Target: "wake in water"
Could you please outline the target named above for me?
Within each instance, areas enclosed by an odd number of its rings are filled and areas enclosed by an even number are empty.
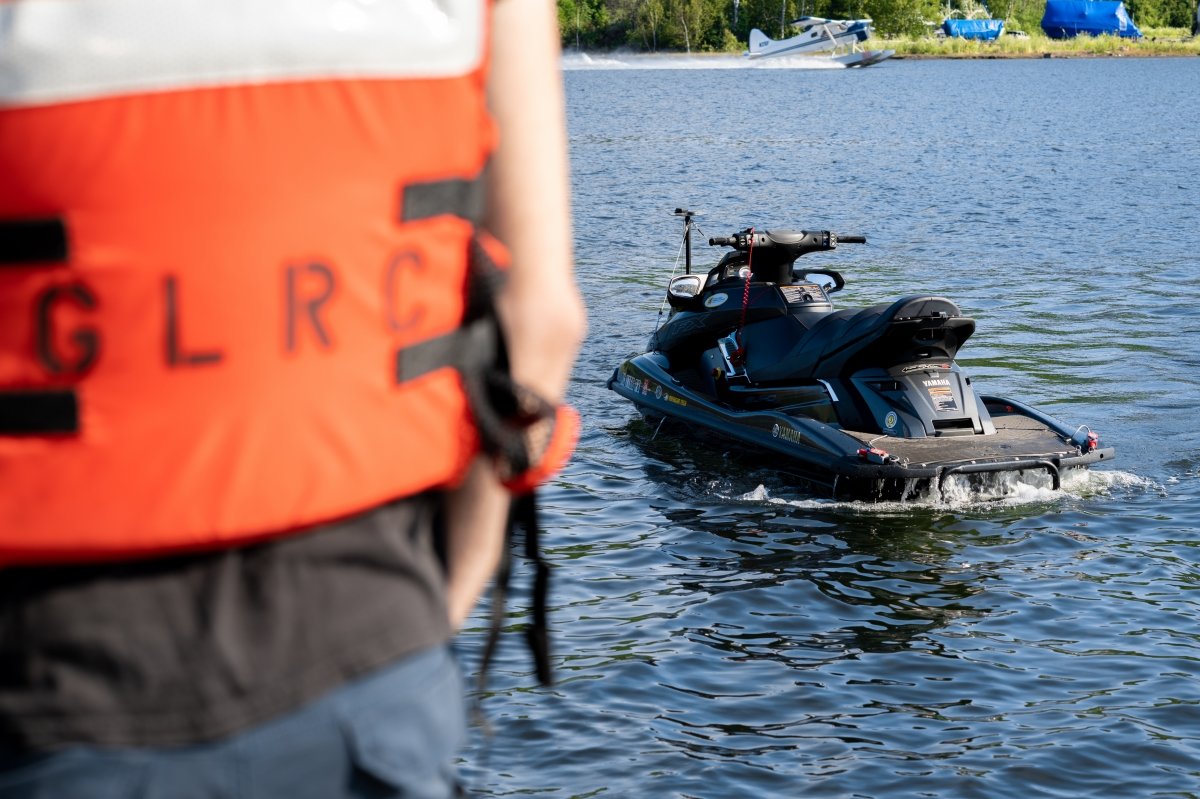
[[[717,70],[740,69],[795,69],[810,70],[831,69],[840,70],[845,69],[844,65],[822,56],[785,56],[752,60],[740,55],[725,54],[695,55],[674,54],[668,55],[646,54],[599,54],[591,55],[581,52],[568,52],[562,56],[562,67],[564,71],[607,70],[637,69],[644,70]]]
[[[1053,489],[1050,476],[1043,472],[1001,473],[980,480],[978,476],[951,475],[940,492],[933,486],[896,501],[873,502],[824,499],[784,499],[771,496],[770,491],[763,485],[738,496],[718,496],[722,499],[820,509],[849,508],[879,512],[903,511],[918,507],[963,510],[1055,502],[1065,498],[1078,499],[1109,495],[1116,489],[1143,489],[1162,490],[1154,481],[1126,472],[1077,469],[1063,472],[1060,490]]]

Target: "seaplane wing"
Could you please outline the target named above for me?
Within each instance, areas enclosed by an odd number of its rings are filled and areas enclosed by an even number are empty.
[[[796,28],[801,32],[809,30],[814,26],[828,23],[832,21],[824,18],[809,16],[805,16],[791,21],[789,25]]]

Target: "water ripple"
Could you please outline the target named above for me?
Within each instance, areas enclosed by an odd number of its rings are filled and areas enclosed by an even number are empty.
[[[1089,59],[1016,62],[889,62],[867,70],[746,69],[735,59],[674,59],[668,69],[619,56],[608,63],[570,63],[567,78],[579,273],[593,323],[570,392],[586,419],[577,458],[542,497],[547,558],[554,570],[550,612],[558,683],[539,690],[518,635],[503,635],[479,705],[492,733],[478,727],[462,768],[472,790],[489,796],[619,797],[1175,797],[1200,797],[1200,298],[1200,201],[1187,167],[1200,151],[1200,105],[1186,101],[1200,81],[1197,59]],[[1010,394],[1099,430],[1120,452],[1112,467],[1069,476],[1060,493],[1035,485],[1000,486],[990,502],[940,495],[902,504],[868,505],[812,497],[778,473],[736,454],[657,436],[603,383],[619,361],[645,347],[679,248],[678,223],[668,212],[681,204],[698,208],[705,237],[751,225],[820,227],[867,234],[871,244],[820,260],[846,274],[845,307],[917,291],[951,296],[979,324],[961,363],[989,393]],[[515,632],[527,623],[529,567],[518,559],[506,625]],[[474,673],[488,622],[485,604],[458,641],[466,670]],[[698,269],[716,257],[699,244]]]

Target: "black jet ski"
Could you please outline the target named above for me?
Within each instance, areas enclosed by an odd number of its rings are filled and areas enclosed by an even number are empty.
[[[830,297],[846,285],[839,271],[820,268],[795,271],[800,256],[865,242],[865,238],[824,231],[749,229],[709,240],[710,245],[731,248],[706,275],[691,273],[691,238],[694,212],[678,209],[685,222],[686,273],[671,279],[667,290],[668,320],[652,334],[647,352],[619,365],[607,386],[635,403],[648,419],[682,421],[693,438],[718,435],[781,458],[787,472],[829,490],[836,498],[897,499],[942,490],[951,476],[962,475],[967,485],[1015,473],[1059,489],[1064,471],[1115,458],[1115,449],[1101,447],[1098,435],[1085,426],[1066,425],[1017,400],[980,394],[954,358],[977,326],[949,298],[914,294],[865,308],[835,310]]]

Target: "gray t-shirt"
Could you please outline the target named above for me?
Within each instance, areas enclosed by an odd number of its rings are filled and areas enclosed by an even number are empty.
[[[429,495],[396,502],[355,517],[262,544],[220,552],[129,563],[0,570],[0,748],[16,752],[46,750],[73,744],[160,746],[192,744],[222,737],[282,714],[352,678],[414,652],[446,642],[451,636],[444,597],[444,572],[435,543],[438,497]]]

